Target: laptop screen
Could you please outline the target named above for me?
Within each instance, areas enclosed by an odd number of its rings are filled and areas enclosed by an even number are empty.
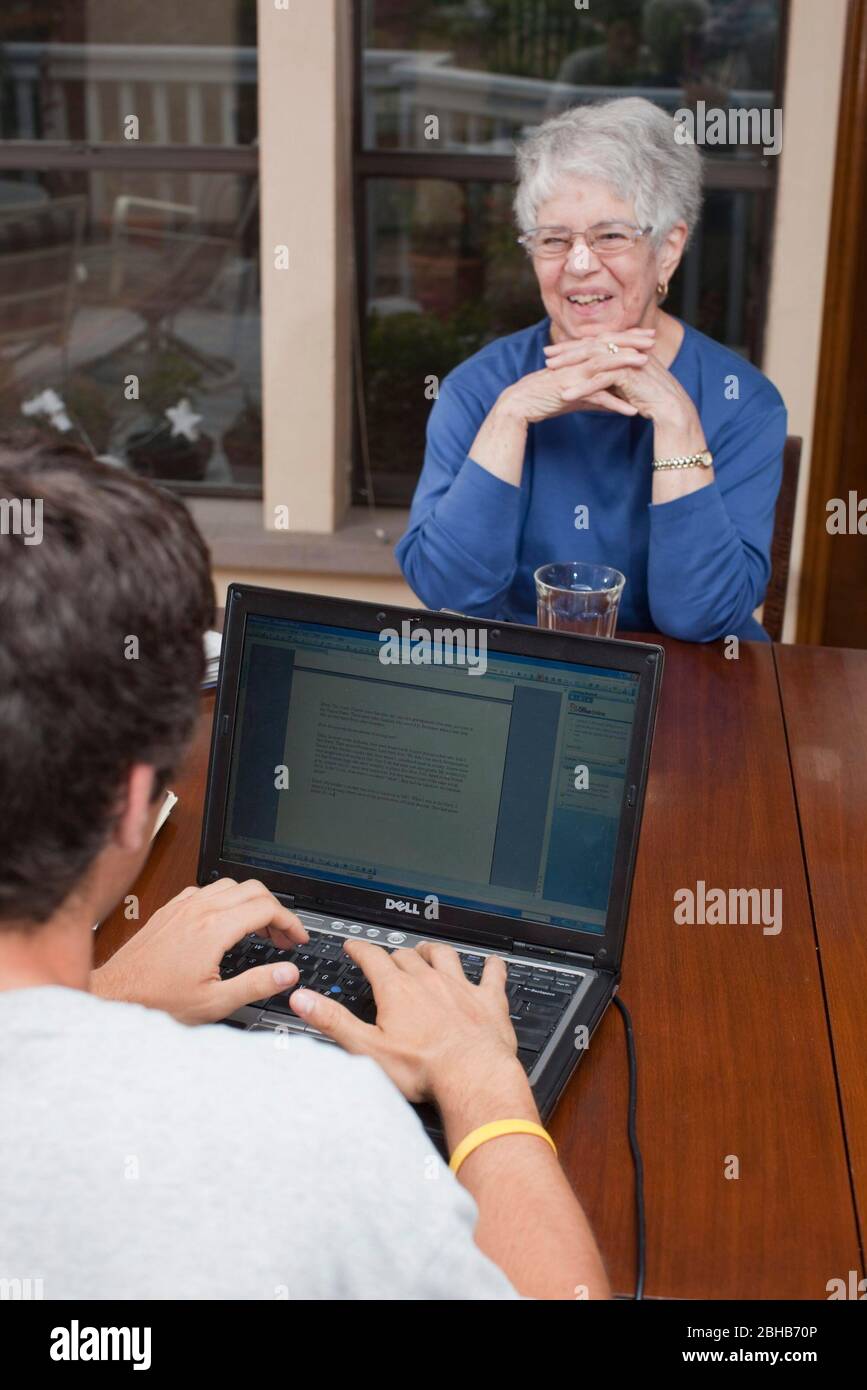
[[[223,859],[411,898],[435,896],[441,903],[600,934],[604,931],[639,683],[638,674],[486,651],[455,665],[428,659],[415,665],[406,650],[387,663],[378,633],[258,616],[247,616],[222,847]]]

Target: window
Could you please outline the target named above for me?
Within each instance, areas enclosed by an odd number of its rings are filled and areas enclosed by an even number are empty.
[[[771,0],[611,0],[583,11],[559,0],[359,0],[356,11],[357,80],[360,94],[355,135],[355,195],[364,335],[363,368],[369,476],[356,462],[355,497],[395,505],[408,505],[420,469],[432,389],[429,383],[496,336],[529,325],[544,315],[530,267],[516,243],[512,217],[513,141],[549,115],[578,103],[625,95],[643,95],[666,108],[778,108],[778,70],[783,4]],[[704,217],[675,280],[666,308],[754,361],[760,361],[766,304],[776,161],[755,144],[706,145]]]
[[[143,474],[191,493],[261,495],[261,384],[258,201],[256,0],[209,0],[208,5],[180,6],[169,0],[119,6],[114,0],[5,1],[0,22],[0,424],[29,418],[48,433],[62,431]]]

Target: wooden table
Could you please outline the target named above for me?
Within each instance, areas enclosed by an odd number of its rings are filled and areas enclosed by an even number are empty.
[[[816,647],[778,647],[776,654],[813,911],[818,962],[823,982],[848,1150],[852,1188],[862,1241],[867,1237],[867,651]]]
[[[865,1018],[867,866],[867,653],[741,643],[738,660],[725,659],[722,642],[701,647],[664,639],[666,667],[624,958],[622,996],[633,1014],[639,1065],[639,1136],[645,1164],[648,1245],[647,1296],[678,1298],[827,1298],[826,1283],[861,1268],[857,1216],[867,1217],[867,1022]],[[562,1159],[597,1233],[616,1292],[633,1291],[635,1260],[634,1180],[626,1133],[627,1067],[621,1016],[611,1008],[558,1106],[552,1126]],[[203,697],[202,721],[186,767],[172,785],[181,797],[134,890],[139,896],[141,922],[181,888],[194,882],[213,695]],[[761,925],[674,925],[674,893],[703,881],[710,887],[782,890],[782,928],[778,935],[764,935]],[[137,927],[120,909],[98,932],[97,958],[104,961]]]

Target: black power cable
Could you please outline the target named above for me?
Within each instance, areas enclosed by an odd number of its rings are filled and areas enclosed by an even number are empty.
[[[635,1300],[642,1300],[644,1296],[646,1265],[646,1222],[644,1192],[644,1177],[643,1162],[638,1141],[636,1121],[637,1107],[637,1060],[633,1027],[630,1012],[617,994],[613,1001],[623,1017],[627,1046],[629,1077],[628,1134],[635,1172],[635,1195],[637,1234],[637,1263]]]

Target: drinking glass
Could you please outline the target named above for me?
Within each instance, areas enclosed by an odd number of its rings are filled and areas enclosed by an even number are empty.
[[[534,573],[537,598],[537,621],[540,628],[600,637],[613,637],[616,627],[620,601],[626,580],[622,573],[608,566],[578,562],[545,564]]]

